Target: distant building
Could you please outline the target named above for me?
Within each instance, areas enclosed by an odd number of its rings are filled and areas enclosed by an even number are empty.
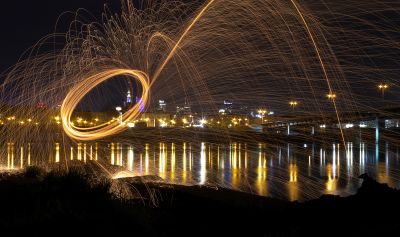
[[[184,103],[186,104],[183,106],[177,106],[176,109],[176,114],[177,116],[186,115],[190,115],[191,113],[191,108],[188,104]]]
[[[165,100],[159,100],[159,105],[157,110],[160,112],[166,112],[167,108],[167,104]]]
[[[129,107],[136,101],[133,101],[134,95],[134,89],[133,85],[132,80],[128,80],[128,87],[126,95],[126,98],[123,104],[124,104],[125,107]]]
[[[131,104],[132,102],[132,97],[131,92],[129,89],[127,92],[126,104]]]
[[[225,100],[224,101],[223,106],[220,110],[219,108],[219,113],[222,115],[232,114],[233,106],[233,102]]]
[[[236,108],[234,112],[233,112],[234,114],[243,115],[250,115],[250,110],[248,106],[242,106],[237,108]]]

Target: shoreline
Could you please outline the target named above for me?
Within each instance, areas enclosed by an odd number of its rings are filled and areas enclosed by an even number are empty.
[[[0,227],[3,231],[12,233],[28,231],[41,236],[65,229],[65,233],[130,233],[139,236],[213,236],[217,235],[250,236],[316,236],[325,235],[332,236],[343,235],[366,236],[400,233],[400,225],[395,217],[400,212],[400,191],[378,183],[366,175],[361,175],[363,182],[355,195],[344,197],[324,195],[317,199],[303,202],[291,202],[227,189],[204,186],[187,186],[166,184],[155,176],[128,178],[110,180],[81,173],[56,174],[52,173],[43,175],[38,171],[26,171],[25,173],[15,174],[5,178],[3,173],[0,180],[0,201],[3,207],[0,213]]]

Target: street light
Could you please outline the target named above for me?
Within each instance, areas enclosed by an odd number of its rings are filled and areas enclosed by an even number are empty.
[[[385,90],[389,88],[389,85],[386,83],[382,83],[378,85],[379,90],[381,90],[382,96],[383,99],[384,97]]]
[[[290,101],[289,104],[292,108],[293,111],[294,109],[298,104],[298,102],[296,101]]]
[[[262,125],[264,123],[264,119],[263,121],[265,114],[268,112],[264,109],[259,109],[261,110],[258,110],[259,115],[260,113]]]
[[[208,123],[208,121],[207,120],[203,118],[203,119],[200,120],[200,124],[203,125]]]
[[[335,98],[336,100],[336,94],[332,92],[328,93],[330,94],[327,94],[328,99],[334,100]]]
[[[115,108],[117,112],[118,110],[119,113],[119,117],[120,123],[122,126],[122,121],[123,123],[122,118],[122,114],[121,110],[122,112],[122,107],[119,106]]]

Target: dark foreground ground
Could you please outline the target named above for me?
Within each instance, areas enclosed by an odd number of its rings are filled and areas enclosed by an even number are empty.
[[[362,176],[364,181],[356,195],[344,198],[333,196],[323,196],[319,199],[303,203],[282,201],[228,190],[197,186],[191,187],[171,186],[158,181],[156,177],[135,178],[112,181],[82,172],[58,173],[44,173],[38,169],[32,168],[24,173],[16,174],[0,174],[0,236],[14,236],[25,233],[24,236],[80,236],[88,234],[87,236],[116,236],[121,233],[130,236],[400,236],[400,192],[378,183],[366,176]]]

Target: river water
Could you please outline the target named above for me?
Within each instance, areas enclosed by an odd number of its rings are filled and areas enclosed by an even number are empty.
[[[17,145],[10,143],[5,144],[2,160],[2,169],[20,169],[30,165],[44,165],[52,163],[67,164],[71,162],[84,164],[89,162],[98,163],[105,167],[114,167],[116,178],[120,177],[150,175],[157,175],[169,183],[188,185],[196,184],[230,188],[259,195],[273,197],[292,201],[296,200],[303,201],[317,198],[323,194],[332,194],[346,196],[355,193],[362,182],[358,178],[359,174],[367,173],[382,183],[388,183],[390,187],[399,188],[400,184],[400,169],[399,148],[384,144],[379,145],[362,143],[334,143],[329,145],[303,144],[294,144],[272,145],[265,143],[247,143],[241,142],[221,144],[213,144],[205,142],[185,142],[137,143],[133,144],[125,143],[81,143],[70,145],[61,142],[46,145],[30,144]]]

